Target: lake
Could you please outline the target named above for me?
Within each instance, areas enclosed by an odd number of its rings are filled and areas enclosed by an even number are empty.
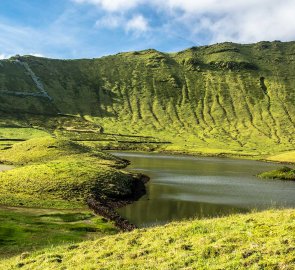
[[[255,209],[259,210],[272,208],[295,207],[295,182],[289,182],[277,180],[263,180],[256,177],[257,173],[279,168],[280,164],[269,163],[257,161],[233,159],[183,156],[148,153],[113,152],[111,153],[131,161],[128,170],[145,174],[149,176],[150,180],[147,185],[147,194],[137,201],[118,210],[121,215],[139,227],[144,227],[167,223],[173,220],[179,220],[191,218],[198,218],[222,216],[234,213],[243,213]]]

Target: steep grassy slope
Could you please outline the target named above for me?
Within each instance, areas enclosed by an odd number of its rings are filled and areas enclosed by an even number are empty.
[[[205,220],[175,223],[160,227],[144,230],[138,230],[128,233],[105,237],[94,241],[88,241],[74,246],[65,246],[48,249],[30,254],[26,258],[16,257],[0,262],[3,269],[52,269],[160,269],[211,269],[294,269],[295,243],[295,215],[293,210],[283,210],[230,216],[230,217]]]
[[[43,126],[52,130],[67,128],[72,125],[75,129],[79,128],[103,131],[109,134],[118,134],[151,136],[163,141],[172,141],[172,145],[164,145],[163,149],[215,153],[242,153],[246,155],[277,153],[294,149],[295,139],[295,42],[261,42],[256,44],[246,45],[227,43],[192,48],[178,53],[168,54],[152,50],[124,53],[97,59],[67,60],[56,60],[32,57],[17,57],[1,61],[0,70],[0,109],[3,113],[2,123],[11,123],[23,125]],[[17,77],[17,84],[13,83],[12,77]]]

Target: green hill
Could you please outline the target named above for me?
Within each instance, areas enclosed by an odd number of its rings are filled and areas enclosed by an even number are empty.
[[[176,53],[162,53],[156,50],[122,53],[97,59],[58,60],[28,56],[16,56],[9,59],[0,61],[0,106],[1,116],[0,123],[2,127],[34,127],[63,136],[83,136],[79,139],[102,141],[104,146],[119,146],[123,143],[149,144],[167,150],[215,154],[219,153],[266,156],[294,150],[295,135],[295,42],[282,42],[276,41],[245,45],[226,43],[209,46],[195,47]]]

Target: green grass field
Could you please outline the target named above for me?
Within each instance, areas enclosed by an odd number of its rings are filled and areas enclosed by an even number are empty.
[[[169,270],[188,269],[282,269],[294,269],[295,265],[294,259],[295,255],[295,214],[293,210],[278,210],[240,215],[235,215],[227,217],[203,220],[194,220],[177,223],[173,223],[155,228],[136,230],[130,233],[118,234],[97,239],[93,241],[86,241],[75,246],[68,245],[46,249],[30,253],[26,258],[16,256],[7,260],[2,260],[0,264],[3,269],[63,269],[149,269],[165,269]]]
[[[113,234],[118,231],[113,224],[100,217],[96,216],[87,209],[69,210],[37,209],[27,208],[0,207],[0,260],[9,257],[26,252],[31,252],[45,247],[49,247],[71,243],[73,244],[84,240],[95,239],[109,234]]]

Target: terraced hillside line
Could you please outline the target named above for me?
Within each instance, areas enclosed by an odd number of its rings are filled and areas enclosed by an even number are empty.
[[[217,126],[216,125],[215,121],[211,113],[211,109],[212,103],[211,97],[209,93],[210,85],[210,80],[207,75],[205,78],[205,93],[203,105],[204,105],[203,116],[207,115],[208,117],[211,121],[213,125],[213,126]]]
[[[235,138],[237,138],[239,133],[238,126],[238,122],[239,120],[236,114],[235,108],[233,104],[233,99],[231,95],[231,93],[226,86],[224,80],[220,78],[218,85],[219,94],[218,97],[218,101],[224,110],[229,126],[230,132],[234,131],[236,134]],[[232,115],[231,119],[230,115]],[[222,101],[219,100],[222,99]]]
[[[277,142],[278,144],[281,141],[278,135],[277,126],[277,124],[273,115],[271,111],[271,101],[268,88],[265,84],[265,78],[266,77],[262,76],[260,78],[260,88],[262,92],[264,100],[266,99],[266,111],[272,123],[270,125],[268,119],[269,118],[264,117],[265,113],[264,115],[261,108],[260,107],[261,112],[261,114],[260,112],[262,122],[266,124],[268,127],[270,131],[271,136],[273,135]]]
[[[251,111],[249,101],[248,103],[247,94],[243,84],[243,81],[240,76],[237,76],[236,81],[236,86],[240,89],[243,94],[243,95],[241,100],[244,100],[244,107],[247,112],[248,113],[251,126],[257,130],[257,131],[270,139],[271,139],[271,135],[266,133],[255,125],[254,122],[254,117]]]
[[[295,123],[292,118],[291,115],[288,110],[285,104],[282,100],[281,97],[280,97],[278,92],[276,92],[277,97],[280,102],[281,105],[289,121],[293,126],[295,129]],[[286,90],[286,86],[281,86],[284,88],[285,92],[287,92]],[[295,100],[294,101],[295,103]]]
[[[186,91],[185,93],[186,101],[188,102],[192,102],[190,101],[194,100],[194,96],[192,86],[190,83],[190,81],[187,76],[187,75],[184,74],[184,78],[183,82],[184,80],[185,90]]]
[[[179,100],[178,104],[180,105],[184,105],[184,104],[188,103],[188,93],[187,86],[185,83],[182,88],[182,95],[179,96]]]
[[[199,118],[196,113],[196,109],[198,106],[199,105],[195,102],[192,101],[196,100],[197,102],[198,98],[198,94],[197,96],[196,93],[199,92],[197,88],[193,89],[193,86],[193,85],[190,84],[188,76],[185,73],[184,76],[184,85],[183,87],[185,92],[183,93],[187,99],[187,103],[186,101],[181,104],[184,110],[188,108],[189,108],[195,121],[195,122],[198,126],[199,129],[200,127],[203,131],[204,129],[204,127],[203,127]],[[190,98],[190,94],[191,92],[191,96]],[[194,86],[195,88],[196,86],[196,85]],[[190,89],[192,90],[187,90]]]
[[[211,103],[210,110],[210,114],[211,114],[214,121],[214,126],[220,127],[220,126],[224,125],[224,120],[225,116],[221,108],[218,104],[216,97],[217,89],[215,83],[211,77],[209,82],[210,88],[207,90],[211,93],[209,95],[210,97]],[[221,114],[219,113],[220,111],[221,113]]]
[[[205,126],[205,129],[209,129],[209,131],[213,130],[213,129],[206,120],[204,114],[205,111],[204,98],[201,97],[198,104],[199,111],[200,113],[201,119]]]
[[[226,97],[227,100],[230,107],[230,111],[231,111],[235,120],[235,127],[237,130],[237,126],[238,122],[242,122],[240,123],[246,128],[247,128],[244,122],[245,121],[240,121],[240,117],[239,119],[236,109],[237,108],[233,105],[237,103],[235,102],[241,102],[238,100],[234,100],[233,95],[232,95],[229,87],[227,87],[228,83],[230,79],[228,75],[224,75],[225,80],[224,81],[224,85],[223,89],[224,95],[227,94]],[[221,83],[220,86],[221,88]]]
[[[158,118],[154,112],[153,109],[153,107],[150,101],[147,103],[147,104],[149,108],[149,110],[152,116],[161,127],[161,124]]]
[[[18,61],[20,60],[15,60],[14,62],[23,66],[24,68],[29,74],[32,80],[37,88],[40,92],[41,93],[37,93],[20,91],[0,90],[0,95],[17,96],[22,97],[26,97],[26,96],[30,97],[45,98],[51,101],[52,101],[52,99],[45,90],[43,85],[40,79],[34,73],[26,62]]]
[[[127,87],[124,87],[123,93],[123,97],[126,97],[123,99],[127,101],[123,103],[126,104],[127,104],[128,111],[128,115],[132,116],[134,112],[133,111],[131,102],[128,89]]]
[[[273,116],[271,112],[271,101],[268,91],[265,95],[265,96],[267,100],[267,110],[272,121],[272,127],[273,133],[276,139],[277,139],[277,143],[281,143],[281,140],[279,136],[278,135],[277,124],[274,117]]]
[[[237,137],[236,135],[236,137],[231,134],[231,133],[227,131],[223,128],[221,128],[224,133],[234,142],[238,143],[240,147],[243,147],[244,145]]]
[[[216,102],[217,104],[220,108],[223,113],[224,116],[229,126],[231,125],[231,123],[228,117],[226,109],[223,107],[219,99],[219,95],[217,95],[219,94],[215,95]]]
[[[235,125],[231,122],[236,122],[237,120],[236,114],[234,109],[232,97],[230,92],[225,84],[224,77],[218,80],[218,85],[217,90],[218,88],[218,93],[217,95],[218,99],[217,101],[221,107],[224,112],[224,113],[229,124]],[[235,117],[230,117],[232,115]]]
[[[231,75],[226,75],[225,78],[225,83],[228,87],[223,87],[228,90],[229,95],[230,99],[230,102],[229,102],[232,109],[233,115],[236,120],[237,123],[241,123],[242,124],[244,128],[248,129],[250,127],[249,126],[248,122],[250,122],[250,124],[252,120],[251,116],[252,116],[249,110],[249,107],[248,109],[243,106],[244,97],[242,93],[239,90],[237,86],[238,83],[235,81],[234,87],[229,87],[233,83],[233,80]],[[245,118],[240,116],[240,114],[244,114],[245,111],[248,119],[248,120]],[[232,92],[236,94],[232,96]],[[251,123],[250,126],[254,126]],[[234,89],[234,91],[230,90]]]
[[[171,119],[176,119],[179,124],[182,128],[185,128],[185,124],[183,122],[180,118],[178,113],[177,108],[174,103],[172,99],[171,98],[169,102],[168,100],[168,110],[170,115],[171,113]]]
[[[281,101],[280,97],[277,98],[279,98],[282,105],[282,107],[283,109],[286,114],[286,115],[288,118],[290,122],[293,126],[295,129],[295,124],[292,119],[291,116],[283,102]]]

